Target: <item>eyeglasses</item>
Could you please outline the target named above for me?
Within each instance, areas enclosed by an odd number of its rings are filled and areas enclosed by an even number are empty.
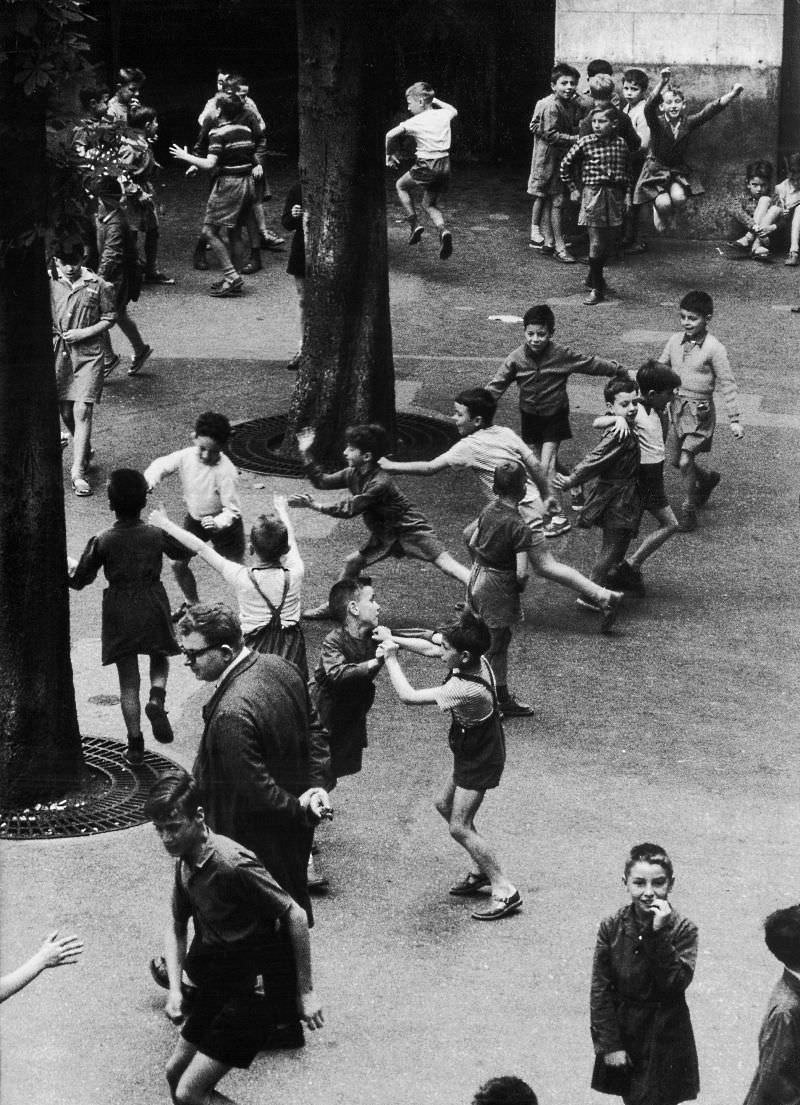
[[[199,649],[190,649],[181,647],[181,651],[189,664],[194,663],[198,657],[212,650],[223,647],[223,646],[212,644]]]

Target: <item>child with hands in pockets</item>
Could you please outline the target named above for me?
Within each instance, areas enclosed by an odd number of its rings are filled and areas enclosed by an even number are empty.
[[[685,993],[694,975],[698,939],[696,926],[674,910],[668,898],[674,885],[673,863],[665,851],[659,844],[643,843],[632,848],[625,865],[623,881],[631,903],[600,922],[592,969],[590,1027],[596,1055],[591,1087],[599,1092],[620,1095],[626,1105],[673,1105],[696,1098],[699,1088],[697,1053]]]

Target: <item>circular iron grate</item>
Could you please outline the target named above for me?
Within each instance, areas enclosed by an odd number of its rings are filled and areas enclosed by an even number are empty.
[[[279,451],[286,431],[288,415],[280,414],[271,417],[257,418],[240,423],[235,427],[229,448],[230,459],[239,467],[249,471],[295,478],[304,478],[303,467],[297,458],[281,456]],[[403,412],[396,415],[397,443],[392,455],[397,460],[430,459],[449,449],[459,436],[454,426],[446,420],[414,413]]]
[[[124,744],[96,737],[84,737],[82,743],[85,766],[83,785],[63,799],[22,810],[0,810],[0,838],[12,840],[51,839],[67,837],[86,837],[136,826],[147,822],[142,806],[154,781],[167,770],[176,768],[174,763],[156,753],[145,751],[144,763],[134,768],[126,764],[123,758]]]

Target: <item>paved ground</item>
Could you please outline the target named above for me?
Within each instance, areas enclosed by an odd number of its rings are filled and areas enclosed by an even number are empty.
[[[661,349],[684,289],[705,286],[717,299],[715,330],[729,348],[744,398],[745,440],[735,444],[722,424],[715,449],[725,479],[697,534],[677,539],[648,571],[648,598],[630,606],[611,640],[559,588],[537,584],[527,598],[528,619],[514,642],[513,683],[536,703],[537,719],[508,723],[509,764],[501,788],[489,798],[480,823],[498,841],[527,901],[523,913],[496,926],[477,926],[445,889],[465,865],[430,804],[448,769],[444,719],[399,707],[384,680],[379,687],[364,772],[335,791],[336,821],[323,832],[324,864],[334,889],[318,906],[314,943],[316,978],[329,1022],[303,1051],[260,1057],[249,1072],[231,1075],[224,1087],[240,1105],[272,1100],[309,1105],[464,1104],[483,1078],[512,1071],[532,1081],[544,1105],[599,1104],[587,1087],[592,1060],[587,1021],[588,979],[596,922],[623,902],[619,878],[626,848],[640,839],[657,839],[672,851],[677,867],[676,905],[700,924],[701,956],[689,998],[700,1052],[703,1105],[741,1101],[755,1063],[757,1026],[777,967],[763,947],[758,924],[767,911],[797,898],[797,436],[800,425],[800,378],[796,372],[799,318],[787,312],[800,298],[797,271],[724,262],[712,244],[655,243],[650,252],[610,272],[620,298],[592,311],[581,306],[582,269],[561,267],[527,251],[527,205],[516,177],[465,169],[458,172],[450,199],[457,249],[447,266],[438,261],[431,239],[410,252],[392,210],[390,220],[394,336],[402,402],[447,413],[455,390],[480,381],[519,339],[519,326],[487,320],[546,300],[556,307],[559,339],[636,364]],[[54,925],[81,933],[88,948],[78,968],[49,972],[3,1009],[2,1105],[146,1105],[167,1099],[161,1073],[174,1038],[145,965],[160,945],[171,869],[147,826],[91,839],[3,845],[3,969],[24,958]],[[185,248],[202,206],[202,188],[168,180],[164,265],[179,278],[175,289],[147,290],[134,312],[156,353],[141,378],[113,377],[97,419],[98,487],[115,464],[139,464],[182,443],[198,410],[217,407],[235,419],[285,409],[293,380],[282,366],[295,347],[293,287],[276,256],[238,302],[214,302],[202,293],[210,277],[187,269]],[[99,666],[100,588],[73,597],[74,669],[84,732],[121,740],[119,708],[91,701],[117,692],[115,675]],[[457,592],[438,572],[417,565],[393,564],[375,574],[388,622],[435,622],[449,615]],[[312,603],[322,597],[358,527],[300,513],[298,523]],[[472,482],[449,477],[405,484],[455,552],[462,525],[481,504]],[[192,764],[206,691],[175,664],[169,690],[177,762]],[[70,552],[109,521],[103,495],[76,501],[65,485]],[[582,382],[573,387],[574,459],[592,442],[591,419],[601,406],[599,387]],[[243,500],[250,517],[272,492],[298,484],[242,474]],[[597,537],[574,530],[557,545],[564,559],[589,567]],[[415,683],[437,681],[439,670],[411,663]],[[203,595],[223,594],[212,574],[199,570]],[[518,425],[513,397],[508,397],[501,420]],[[178,489],[167,487],[164,500],[178,513]],[[308,630],[312,656],[323,631]],[[290,182],[278,167],[276,195]]]

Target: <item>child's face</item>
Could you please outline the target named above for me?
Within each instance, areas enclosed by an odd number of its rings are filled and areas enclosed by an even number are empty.
[[[635,421],[638,402],[638,392],[634,391],[625,391],[617,394],[608,408],[610,413],[614,415],[624,417],[630,424]]]
[[[130,105],[134,100],[138,100],[141,92],[141,85],[134,83],[121,85],[117,91],[117,98],[119,102],[126,105]]]
[[[372,454],[364,451],[351,444],[347,444],[342,452],[348,466],[357,470],[363,468],[371,462]]]
[[[669,120],[674,122],[680,117],[684,110],[685,102],[683,98],[680,94],[673,91],[667,91],[662,95],[662,100],[665,117]]]
[[[667,388],[662,390],[649,392],[646,397],[646,401],[650,408],[660,412],[666,409],[666,408],[673,398],[676,390],[675,388]]]
[[[466,406],[458,402],[454,402],[454,412],[452,418],[456,428],[460,436],[468,436],[482,427],[483,421],[481,417],[473,418]]]
[[[800,163],[792,165],[790,163],[787,168],[787,179],[791,182],[794,187],[800,187]]]
[[[644,90],[640,86],[629,81],[623,81],[622,86],[622,91],[623,97],[627,103],[633,105],[641,101],[644,95]]]
[[[549,343],[552,337],[552,331],[544,324],[538,323],[526,326],[524,332],[524,338],[526,347],[533,353],[538,353],[544,350]]]
[[[610,137],[615,133],[616,128],[616,124],[608,114],[601,113],[592,116],[591,124],[593,133],[601,138]]]
[[[218,463],[222,450],[221,444],[215,439],[206,435],[193,434],[193,438],[197,454],[200,460],[204,465],[213,466]]]
[[[565,102],[572,100],[575,96],[577,88],[577,79],[568,75],[561,75],[551,85],[551,89],[557,98]]]
[[[217,76],[216,85],[218,94],[226,90],[229,74],[220,71]]]
[[[373,586],[364,585],[357,600],[351,603],[351,611],[358,618],[359,627],[373,629],[379,625],[380,608],[375,596]]]
[[[461,666],[462,662],[462,655],[450,642],[447,638],[443,638],[440,648],[443,661],[448,671],[452,671],[453,669]]]
[[[652,907],[654,902],[658,900],[666,900],[674,884],[661,864],[654,864],[644,861],[638,861],[633,865],[623,882],[633,902],[637,915],[642,919],[652,916]]]
[[[108,96],[105,94],[95,100],[90,101],[89,108],[91,114],[96,120],[100,120],[106,115],[108,106]]]
[[[680,322],[685,334],[692,340],[696,340],[701,337],[706,333],[711,316],[709,316],[683,309],[680,309]]]
[[[428,101],[418,94],[408,94],[406,99],[409,112],[414,115],[418,114],[426,110],[429,105]]]
[[[145,135],[149,140],[154,141],[157,139],[159,130],[159,122],[157,117],[145,125]]]
[[[178,807],[169,812],[165,818],[152,821],[153,825],[167,853],[172,857],[179,858],[187,855],[194,851],[204,838],[205,834],[204,812],[200,808],[193,817],[189,817]]]
[[[764,177],[754,176],[747,181],[747,188],[750,195],[755,198],[759,198],[767,194],[769,189],[769,183]]]
[[[55,258],[56,264],[59,274],[72,283],[73,283],[80,277],[83,265],[83,255],[70,261],[66,261],[59,258]]]

